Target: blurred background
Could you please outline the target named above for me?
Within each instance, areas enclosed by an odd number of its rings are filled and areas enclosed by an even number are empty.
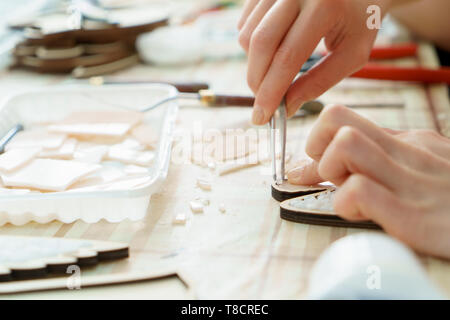
[[[1,2],[0,7],[1,16],[0,33],[0,65],[4,67],[26,69],[40,73],[69,74],[76,78],[85,78],[109,73],[132,66],[140,61],[146,63],[157,65],[184,65],[210,59],[242,57],[244,52],[238,47],[236,24],[239,17],[238,4],[242,1],[184,0],[173,1],[129,0],[124,1],[112,0],[41,0],[37,1],[21,0],[12,2]]]

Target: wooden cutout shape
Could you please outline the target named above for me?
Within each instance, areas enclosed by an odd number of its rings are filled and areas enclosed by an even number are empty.
[[[276,200],[280,202],[289,199],[297,197],[333,189],[334,187],[330,185],[323,184],[319,184],[310,186],[294,185],[287,182],[284,182],[280,185],[275,184],[275,181],[271,187],[272,193],[272,197]]]
[[[315,225],[319,225],[337,227],[355,228],[376,229],[381,229],[380,226],[370,221],[349,221],[342,218],[337,215],[332,211],[319,210],[294,207],[289,203],[293,200],[300,199],[307,197],[316,196],[323,192],[327,192],[328,190],[288,199],[280,203],[280,217],[285,220],[299,223]]]
[[[173,270],[162,272],[158,271],[148,272],[138,272],[114,274],[105,274],[92,276],[88,275],[81,277],[80,288],[86,288],[100,286],[108,286],[113,285],[165,279],[174,277],[178,278],[185,287],[190,291],[192,286],[187,277],[179,271]],[[0,296],[21,293],[43,291],[62,289],[67,289],[67,277],[57,277],[55,278],[51,278],[28,280],[4,282],[0,284]]]
[[[19,280],[45,278],[49,275],[65,274],[69,266],[74,265],[81,267],[92,266],[96,265],[100,262],[122,259],[129,257],[129,250],[128,245],[115,242],[55,238],[35,237],[7,236],[0,236],[0,242],[2,246],[3,253],[0,257],[0,282]],[[5,257],[7,250],[15,250],[18,243],[23,244],[31,253],[32,258],[28,259],[19,256],[19,261],[8,261]],[[65,250],[56,250],[52,255],[45,251],[41,252],[32,251],[32,247],[38,248],[44,246],[57,246]],[[14,244],[8,249],[8,243]]]
[[[100,66],[120,61],[127,58],[134,57],[135,55],[133,51],[119,51],[113,53],[103,54],[85,55],[77,57],[68,58],[48,59],[41,58],[34,56],[19,56],[15,57],[15,63],[14,67],[21,67],[44,73],[66,73],[71,72],[76,68],[80,67],[87,68]]]
[[[51,47],[57,47],[57,45],[61,45],[69,43],[104,44],[120,41],[123,41],[128,44],[132,45],[139,34],[152,31],[157,28],[168,25],[169,21],[166,17],[161,19],[155,20],[143,24],[101,29],[69,29],[58,32],[48,33],[38,27],[25,29],[25,35],[26,39],[23,44],[26,45],[32,45]]]

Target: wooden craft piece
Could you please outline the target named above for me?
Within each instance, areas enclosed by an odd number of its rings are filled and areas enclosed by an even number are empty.
[[[131,26],[125,26],[101,29],[78,29],[64,30],[60,32],[47,33],[46,30],[38,27],[25,29],[25,35],[26,37],[25,44],[30,45],[49,46],[53,47],[62,44],[70,42],[92,44],[92,43],[101,44],[113,43],[119,41],[123,41],[128,44],[133,45],[137,36],[142,33],[152,31],[157,28],[168,24],[168,19],[164,18],[147,23]]]
[[[37,48],[34,54],[39,58],[44,59],[68,59],[78,57],[83,54],[84,50],[83,46],[79,45],[67,48],[47,48],[42,46]]]
[[[129,250],[127,245],[121,243],[101,241],[38,237],[0,236],[0,245],[2,249],[0,256],[0,282],[29,279],[46,278],[50,275],[66,274],[68,266],[75,265],[80,267],[97,265],[100,262],[127,258],[129,255]]]
[[[18,43],[14,49],[13,53],[14,57],[18,58],[19,57],[30,56],[34,56],[39,46],[27,45],[23,43]]]
[[[120,51],[108,54],[97,54],[66,58],[50,59],[34,56],[14,56],[14,67],[22,67],[44,73],[65,73],[70,72],[79,67],[86,68],[97,67],[120,61],[127,58],[136,56],[132,51]]]
[[[133,54],[110,62],[92,66],[79,66],[72,70],[71,75],[76,78],[86,78],[108,73],[112,73],[132,66],[138,64],[140,60],[138,54]]]
[[[155,20],[145,24],[129,26],[115,23],[111,24],[98,21],[84,21],[80,28],[66,29],[66,19],[63,14],[58,21],[53,18],[51,23],[46,26],[45,19],[33,22],[24,32],[25,40],[19,43],[13,51],[14,62],[12,67],[21,67],[44,73],[67,73],[71,72],[74,77],[82,78],[116,71],[138,63],[139,59],[135,46],[136,39],[139,34],[150,31],[156,28],[167,25],[168,19]]]
[[[329,190],[335,188],[331,185],[323,184],[319,184],[310,186],[294,185],[287,182],[283,182],[282,184],[278,185],[274,182],[271,187],[272,193],[272,197],[276,200],[281,202],[282,201],[293,198],[319,192],[326,190]]]
[[[319,199],[328,193],[334,192],[334,190],[330,189],[325,191],[293,198],[285,200],[280,203],[280,216],[282,219],[294,222],[306,224],[353,228],[380,229],[378,225],[370,221],[350,221],[343,219],[334,213],[331,202],[324,205],[323,202],[319,205],[319,201],[324,201],[324,199]],[[299,205],[303,200],[308,202],[303,206]],[[318,203],[316,209],[313,202],[317,200]]]
[[[165,279],[174,278],[178,279],[186,288],[190,287],[189,281],[177,272],[173,269],[167,271],[127,272],[115,274],[83,275],[80,279],[80,288],[86,288],[100,286],[106,286],[110,285],[132,283]],[[13,294],[31,292],[54,290],[60,289],[67,290],[67,274],[66,277],[57,277],[51,278],[4,282],[0,284],[0,296],[3,295],[7,296]]]
[[[109,43],[103,44],[85,44],[83,45],[84,53],[89,54],[108,54],[113,53],[119,51],[123,51],[128,49],[130,48],[123,43],[123,42],[118,41],[116,42]]]

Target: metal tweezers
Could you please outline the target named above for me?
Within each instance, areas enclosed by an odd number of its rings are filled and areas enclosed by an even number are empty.
[[[270,126],[271,130],[270,135],[270,149],[272,160],[272,167],[273,179],[276,185],[282,184],[286,180],[285,173],[286,142],[286,118],[287,120],[285,99],[284,97],[281,103],[277,110],[272,117],[270,121]],[[277,140],[279,140],[279,144],[281,148],[281,158],[277,162]]]

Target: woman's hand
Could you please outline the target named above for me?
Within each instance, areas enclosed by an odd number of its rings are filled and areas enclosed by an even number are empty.
[[[383,15],[387,12],[392,0],[247,0],[238,26],[240,30],[239,42],[248,54],[248,64],[247,81],[256,97],[252,119],[254,123],[259,125],[267,122],[275,111],[286,92],[288,116],[292,116],[302,104],[319,96],[342,79],[360,69],[367,61],[378,30],[367,28],[367,8],[371,5],[378,5]],[[323,37],[329,53],[322,61],[292,83],[301,68]]]
[[[450,258],[450,140],[430,131],[423,130],[415,131],[395,131],[381,128],[347,108],[343,106],[329,106],[324,109],[312,130],[307,142],[306,151],[313,161],[289,171],[288,178],[291,183],[308,185],[324,181],[330,181],[339,186],[333,203],[336,213],[346,219],[353,220],[370,219],[382,226],[384,230],[421,252],[443,257]]]

